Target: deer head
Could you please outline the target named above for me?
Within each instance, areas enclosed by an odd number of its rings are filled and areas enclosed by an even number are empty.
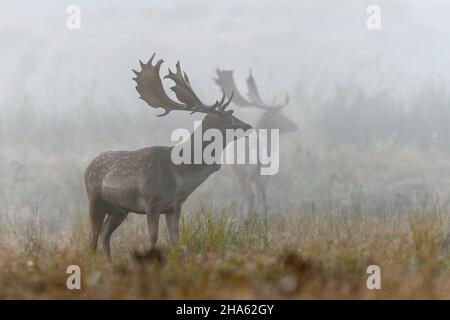
[[[179,61],[176,65],[176,72],[172,72],[169,68],[167,75],[162,78],[173,80],[174,84],[170,89],[176,94],[178,101],[172,100],[165,92],[160,75],[160,68],[164,60],[160,59],[153,65],[154,53],[146,64],[140,61],[141,71],[132,70],[137,76],[133,78],[137,84],[136,89],[140,95],[140,98],[146,102],[150,107],[157,108],[163,108],[165,111],[157,116],[165,116],[174,110],[187,111],[193,114],[198,112],[207,114],[203,121],[203,127],[210,128],[216,128],[220,130],[231,129],[242,129],[245,131],[252,128],[251,126],[233,116],[233,110],[225,110],[233,98],[233,92],[229,93],[227,101],[225,101],[227,95],[223,92],[222,98],[211,105],[204,104],[197,96],[192,88],[187,74],[182,70]]]
[[[227,97],[234,95],[233,103],[241,107],[255,107],[264,110],[264,113],[258,122],[257,127],[259,128],[272,129],[279,129],[280,133],[284,133],[296,131],[298,129],[297,125],[281,112],[284,107],[289,104],[289,96],[287,96],[284,102],[280,104],[276,103],[275,101],[270,104],[264,102],[261,97],[255,81],[251,72],[251,70],[247,80],[248,93],[246,98],[239,91],[236,86],[233,75],[233,71],[216,69],[217,76],[214,80],[225,93]]]

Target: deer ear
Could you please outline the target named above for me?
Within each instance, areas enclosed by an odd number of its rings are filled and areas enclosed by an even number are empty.
[[[227,110],[226,113],[228,115],[232,115],[234,111],[235,110]]]

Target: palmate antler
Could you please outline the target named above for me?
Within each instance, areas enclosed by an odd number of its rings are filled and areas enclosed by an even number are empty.
[[[160,70],[163,60],[158,60],[154,66],[153,61],[155,55],[154,53],[146,64],[140,61],[141,71],[131,70],[137,75],[133,79],[137,83],[136,88],[141,98],[150,106],[156,108],[164,108],[165,112],[157,116],[164,116],[174,110],[189,111],[191,114],[196,112],[225,114],[233,111],[225,111],[225,109],[230,103],[233,97],[233,92],[231,92],[227,101],[225,102],[226,95],[224,91],[221,101],[217,101],[212,105],[206,105],[197,97],[190,84],[187,74],[181,70],[180,63],[177,61],[175,74],[169,68],[169,73],[162,78],[170,78],[175,84],[170,88],[175,94],[179,102],[175,101],[168,97],[164,89],[160,75]]]
[[[255,81],[250,70],[249,76],[247,79],[247,85],[248,91],[247,98],[244,98],[242,94],[238,90],[235,83],[233,75],[233,71],[227,70],[223,70],[217,69],[216,72],[218,77],[214,79],[215,81],[227,95],[227,96],[233,92],[234,92],[234,98],[233,102],[238,105],[242,107],[256,107],[267,110],[274,108],[281,108],[285,106],[289,103],[289,96],[287,95],[284,103],[280,104],[276,104],[275,101],[271,104],[264,103],[260,95]]]

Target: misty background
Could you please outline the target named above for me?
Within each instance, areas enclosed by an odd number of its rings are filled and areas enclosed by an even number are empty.
[[[303,1],[96,1],[55,1],[4,1],[0,6],[0,192],[0,216],[9,217],[39,211],[62,220],[76,214],[87,215],[83,178],[83,170],[98,153],[109,150],[131,150],[147,146],[170,144],[171,130],[181,127],[193,130],[193,120],[202,117],[177,111],[162,119],[155,116],[162,111],[150,108],[138,98],[130,69],[139,67],[139,58],[145,61],[154,53],[164,60],[162,75],[179,60],[202,100],[213,103],[221,94],[213,79],[216,68],[232,69],[241,92],[246,92],[245,80],[251,68],[263,97],[270,102],[274,96],[281,100],[287,92],[292,98],[284,112],[300,126],[297,132],[281,136],[280,173],[271,179],[269,186],[269,208],[271,213],[304,211],[314,213],[318,211],[367,212],[382,214],[390,212],[409,212],[418,206],[447,205],[450,193],[449,177],[450,169],[450,82],[449,2],[445,1]],[[208,205],[239,209],[240,196],[237,180],[229,168],[222,168],[194,193],[184,207],[185,212],[195,211],[199,206]],[[368,30],[366,9],[371,3],[381,7],[381,30]],[[71,3],[81,7],[81,30],[67,30],[67,8]],[[234,106],[236,116],[254,125],[262,113],[257,110],[242,110]]]

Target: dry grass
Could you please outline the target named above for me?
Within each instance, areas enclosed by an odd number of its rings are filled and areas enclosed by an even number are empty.
[[[32,216],[22,221],[4,218],[0,225],[0,298],[39,299],[219,299],[258,299],[273,298],[328,299],[332,298],[385,299],[450,299],[450,255],[446,243],[448,217],[436,207],[429,212],[416,211],[408,216],[393,214],[378,216],[359,214],[285,214],[270,217],[268,233],[259,218],[246,225],[229,212],[214,212],[208,209],[184,217],[181,229],[181,244],[174,250],[169,250],[165,224],[161,226],[161,252],[143,254],[147,240],[144,217],[131,216],[113,237],[113,263],[108,263],[100,252],[92,256],[87,248],[88,230],[85,214],[77,214],[59,233],[48,229],[45,221],[40,219],[39,208],[34,208]],[[71,290],[66,289],[66,267],[73,264],[80,265],[82,272],[82,290]],[[382,289],[370,291],[366,287],[366,267],[372,264],[380,265],[382,273]]]

